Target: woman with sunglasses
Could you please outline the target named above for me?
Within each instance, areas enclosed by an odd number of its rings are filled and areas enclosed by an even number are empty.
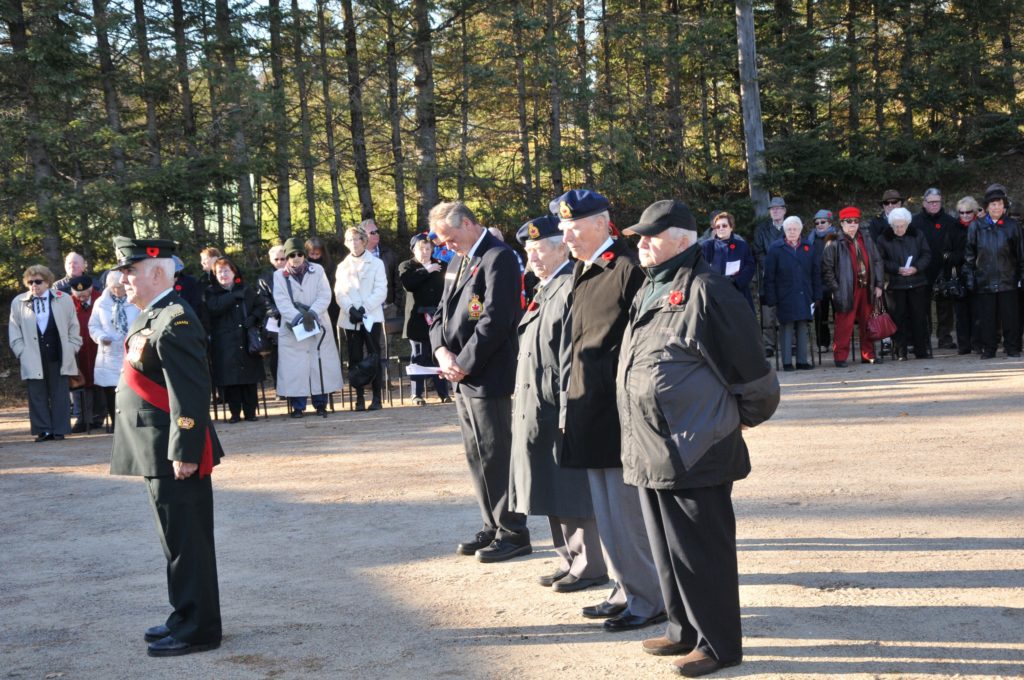
[[[956,207],[958,219],[955,225],[946,231],[942,245],[942,254],[944,274],[948,279],[963,281],[964,256],[968,231],[971,224],[978,216],[981,210],[977,200],[970,196],[965,196],[958,201]],[[976,320],[973,311],[972,296],[965,291],[961,298],[953,300],[954,306],[957,355],[966,355],[980,350],[979,336],[975,328]]]
[[[71,431],[69,377],[78,374],[76,355],[83,342],[74,305],[69,296],[59,291],[50,291],[55,275],[44,265],[33,265],[24,270],[23,281],[28,291],[14,298],[11,304],[8,331],[11,350],[20,363],[22,379],[27,382],[31,433],[36,436],[35,441],[62,440]]]
[[[257,282],[257,291],[262,303],[267,310],[266,321],[272,320],[280,327],[281,317],[274,301],[274,276],[275,272],[282,270],[287,266],[287,259],[283,245],[275,245],[268,250],[268,258],[272,266],[271,270],[261,275]],[[271,349],[268,355],[269,370],[272,380],[276,383],[276,379],[278,360],[278,332],[267,332]]]
[[[302,418],[310,396],[318,415],[326,417],[329,394],[342,389],[341,365],[327,311],[333,295],[325,270],[319,265],[307,261],[302,243],[298,239],[290,238],[284,244],[287,261],[285,268],[275,271],[273,289],[274,301],[282,320],[278,338],[279,358],[277,376],[277,395],[289,399],[291,418]]]
[[[743,238],[734,233],[736,219],[730,213],[723,211],[713,215],[711,227],[714,236],[703,243],[703,255],[713,270],[728,277],[748,302],[753,312],[754,308],[750,286],[756,271],[756,263],[750,246]]]

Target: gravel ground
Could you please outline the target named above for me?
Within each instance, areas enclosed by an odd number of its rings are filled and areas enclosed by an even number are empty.
[[[217,427],[228,455],[214,475],[219,568],[225,636],[220,650],[181,658],[149,659],[141,631],[167,616],[163,560],[142,480],[107,475],[110,435],[75,436],[62,443],[32,444],[24,408],[0,412],[0,678],[546,678],[563,673],[592,678],[674,677],[669,660],[643,654],[638,643],[661,629],[610,635],[579,615],[580,607],[600,601],[605,590],[559,595],[534,582],[554,565],[545,519],[531,520],[536,552],[528,558],[488,566],[454,554],[454,546],[479,528],[452,406],[398,407],[292,421],[277,407],[269,420]],[[1021,467],[1024,426],[1024,361],[999,359],[985,362],[946,353],[932,360],[782,374],[783,403],[773,420],[747,433],[755,470],[735,487],[746,660],[715,677],[795,678],[1023,677],[1024,665],[1024,474]]]

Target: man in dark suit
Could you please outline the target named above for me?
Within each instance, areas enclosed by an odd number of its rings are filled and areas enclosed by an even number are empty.
[[[455,385],[457,409],[470,471],[483,521],[483,529],[456,549],[459,554],[475,555],[480,562],[496,562],[532,553],[526,516],[509,510],[508,495],[509,485],[512,396],[515,378],[517,347],[516,330],[520,314],[520,280],[518,260],[513,251],[486,231],[462,202],[440,203],[429,212],[429,227],[457,253],[447,270],[441,303],[429,334],[442,375]]]
[[[623,333],[628,319],[628,310],[645,277],[637,265],[636,251],[622,239],[612,239],[608,199],[590,190],[573,190],[551,202],[551,212],[558,216],[563,237],[576,261],[573,272],[572,357],[566,400],[565,429],[561,465],[587,469],[595,519],[610,571],[618,585],[603,603],[583,608],[583,617],[607,619],[603,627],[609,631],[626,631],[665,621],[663,600],[643,520],[638,490],[623,483],[620,441],[621,434],[616,403],[615,376]]]
[[[142,310],[127,334],[125,362],[116,396],[116,423],[110,473],[145,477],[151,505],[158,520],[166,559],[169,598],[173,611],[165,623],[145,630],[149,656],[175,656],[218,648],[221,640],[221,622],[215,552],[211,473],[223,453],[209,418],[211,387],[207,361],[206,334],[193,309],[174,291],[174,242],[165,240],[135,240],[118,236],[114,241],[118,259],[115,275],[120,275],[129,301]]]

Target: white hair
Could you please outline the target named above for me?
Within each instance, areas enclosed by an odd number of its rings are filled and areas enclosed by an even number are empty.
[[[908,225],[912,220],[911,212],[905,208],[899,207],[892,210],[886,219],[891,227],[895,221],[900,220],[906,222]]]
[[[276,253],[284,254],[284,250],[285,250],[283,245],[276,245],[271,247],[268,251],[268,257],[273,260]]]
[[[794,225],[798,226],[802,233],[803,228],[803,224],[801,219],[797,216],[788,216],[783,222],[783,230],[788,226]]]

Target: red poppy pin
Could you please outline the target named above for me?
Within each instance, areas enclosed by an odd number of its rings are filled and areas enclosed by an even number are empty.
[[[615,259],[615,254],[610,251],[605,251],[601,256],[604,261],[610,262]]]
[[[803,249],[807,253],[810,249],[809,245],[804,244]]]
[[[178,284],[177,283],[174,287],[175,291],[179,292],[183,289],[182,285]]]
[[[539,308],[539,304],[534,300],[531,300],[531,301],[527,307],[527,311],[531,311],[529,312],[535,311]]]
[[[147,247],[146,250],[147,255],[154,258],[159,255],[159,247]]]
[[[240,284],[241,283],[241,279],[240,277],[236,277],[234,280],[235,285],[236,284]]]
[[[669,293],[668,298],[668,302],[672,305],[681,305],[684,300],[684,295],[682,291],[678,290],[674,290]]]
[[[941,229],[941,223],[936,223],[935,225],[935,229],[937,230]]]
[[[735,243],[730,243],[729,245],[729,249],[731,250],[735,250],[736,246]]]
[[[58,290],[54,292],[55,297],[59,297],[58,298],[62,296],[62,292]]]

